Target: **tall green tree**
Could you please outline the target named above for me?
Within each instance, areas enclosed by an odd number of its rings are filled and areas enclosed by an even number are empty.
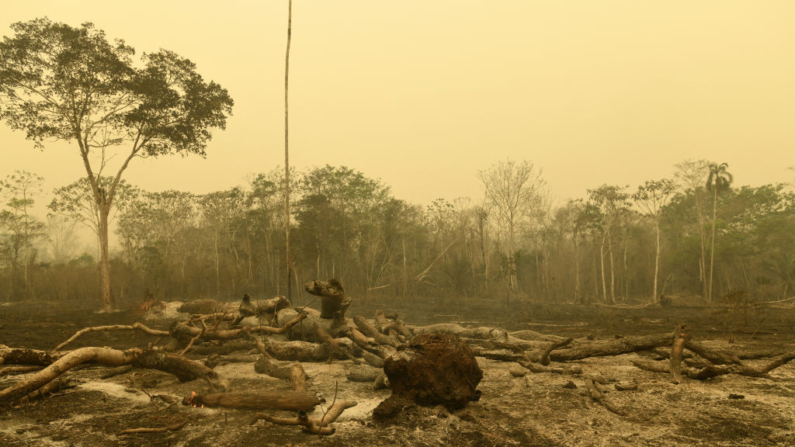
[[[712,302],[713,288],[714,257],[716,233],[717,213],[717,202],[718,194],[729,189],[733,180],[733,175],[728,172],[728,163],[723,163],[719,164],[715,163],[711,163],[709,167],[709,174],[706,185],[707,189],[713,193],[713,208],[712,231],[709,280],[708,300]]]
[[[207,82],[198,74],[194,63],[167,50],[143,54],[140,63],[133,61],[134,49],[123,41],[108,42],[104,32],[85,22],[79,28],[41,18],[11,25],[15,36],[5,37],[0,46],[0,116],[13,130],[20,130],[40,148],[50,139],[76,142],[100,219],[99,226],[101,261],[101,297],[105,310],[115,307],[111,284],[108,250],[108,219],[122,175],[134,158],[153,157],[174,153],[204,155],[213,128],[223,129],[234,104],[226,90],[214,82]],[[116,152],[121,153],[121,163],[107,189],[97,181]]]

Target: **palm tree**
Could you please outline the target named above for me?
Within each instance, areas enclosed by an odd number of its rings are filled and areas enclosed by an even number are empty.
[[[728,163],[722,163],[719,165],[716,163],[710,163],[709,168],[709,174],[706,185],[707,189],[713,191],[713,209],[712,232],[710,268],[708,296],[708,300],[712,302],[713,282],[714,252],[716,228],[716,221],[717,199],[718,194],[728,189],[733,181],[733,175],[727,171]]]

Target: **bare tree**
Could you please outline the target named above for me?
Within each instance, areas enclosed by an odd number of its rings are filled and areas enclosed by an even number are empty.
[[[675,174],[675,177],[685,189],[692,189],[695,201],[695,205],[697,230],[699,234],[700,242],[701,255],[699,259],[699,278],[702,288],[702,294],[705,298],[708,294],[708,289],[706,271],[707,235],[705,230],[706,224],[706,220],[704,210],[704,186],[709,173],[709,162],[706,160],[686,160],[676,165],[677,170]]]
[[[516,267],[515,258],[517,248],[516,239],[517,228],[521,220],[529,215],[541,201],[541,192],[544,184],[540,170],[535,169],[533,164],[527,161],[517,163],[511,159],[499,162],[488,169],[479,172],[479,177],[484,186],[486,199],[494,206],[500,226],[507,231],[506,241],[503,245],[507,262],[506,267],[509,287],[510,291],[515,291],[517,287]]]

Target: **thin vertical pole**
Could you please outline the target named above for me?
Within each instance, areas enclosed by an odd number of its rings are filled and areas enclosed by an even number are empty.
[[[290,255],[290,190],[289,167],[289,119],[288,98],[289,76],[289,62],[290,56],[291,32],[292,0],[288,1],[288,16],[287,39],[285,67],[285,124],[284,128],[285,136],[285,140],[284,144],[285,150],[285,212],[286,224],[285,228],[286,240],[286,266],[287,288],[287,298],[292,302],[291,262]]]

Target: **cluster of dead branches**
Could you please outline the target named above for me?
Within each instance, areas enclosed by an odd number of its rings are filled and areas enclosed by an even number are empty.
[[[376,389],[388,386],[389,381],[383,371],[384,361],[416,335],[430,333],[452,334],[466,341],[476,356],[499,361],[516,362],[531,373],[583,374],[583,368],[575,362],[591,357],[612,356],[635,352],[645,354],[631,362],[643,370],[670,374],[674,383],[686,378],[704,380],[727,374],[762,377],[795,358],[795,353],[780,353],[762,366],[745,361],[777,353],[726,352],[693,339],[686,324],[678,326],[674,333],[620,338],[606,341],[565,338],[526,330],[511,332],[495,327],[466,328],[452,323],[415,327],[408,326],[397,316],[378,311],[369,319],[359,315],[347,319],[345,315],[351,301],[338,281],[311,281],[304,286],[308,292],[321,298],[321,310],[294,308],[282,297],[254,303],[245,295],[237,309],[198,303],[206,311],[172,323],[167,330],[153,329],[141,323],[83,328],[50,351],[0,346],[0,374],[26,373],[23,379],[0,392],[0,405],[17,406],[58,389],[64,383],[62,375],[81,364],[113,367],[157,369],[174,375],[181,381],[201,379],[209,383],[209,393],[187,395],[181,402],[186,405],[229,408],[258,411],[254,421],[264,420],[275,424],[298,425],[311,434],[330,434],[335,431],[329,426],[347,409],[357,404],[353,401],[335,399],[321,419],[308,414],[323,401],[309,386],[309,380],[300,362],[347,360],[359,365],[348,374],[349,381],[370,381]],[[252,362],[257,372],[290,381],[292,391],[264,390],[242,392],[231,389],[228,381],[213,370],[215,364],[234,361]],[[85,334],[102,331],[135,331],[158,337],[157,341],[141,347],[123,350],[106,347],[87,347],[64,351],[66,347]],[[615,413],[620,414],[601,394],[600,381],[588,376],[585,387],[591,397]],[[261,412],[274,410],[296,411],[296,418],[284,418]],[[242,350],[255,351],[256,355],[234,353]]]

